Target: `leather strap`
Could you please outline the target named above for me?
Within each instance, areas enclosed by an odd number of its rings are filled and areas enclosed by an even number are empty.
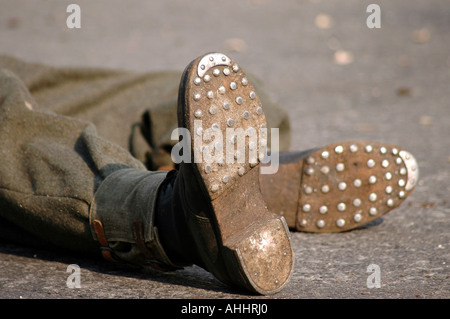
[[[167,265],[161,263],[157,261],[154,255],[150,249],[149,249],[145,243],[145,242],[143,234],[143,226],[141,221],[133,221],[132,223],[132,227],[134,232],[136,243],[136,245],[141,251],[144,256],[149,259],[149,262],[150,266],[158,270],[163,271],[170,271],[174,270],[174,268]]]
[[[111,262],[118,262],[118,260],[113,257],[111,248],[110,247],[105,235],[102,223],[98,220],[94,220],[93,223],[94,229],[96,233],[97,237],[98,240],[101,246],[100,249],[101,249],[101,253],[104,259]]]
[[[157,169],[160,171],[170,171],[174,169],[173,167],[169,166],[161,166]]]

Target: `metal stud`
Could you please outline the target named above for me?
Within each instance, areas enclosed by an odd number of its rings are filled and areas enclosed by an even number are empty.
[[[356,213],[353,218],[354,221],[356,222],[360,222],[362,219],[362,215],[360,213]]]
[[[386,154],[387,152],[387,151],[386,147],[381,147],[380,150],[381,155],[382,154]]]
[[[321,219],[316,222],[316,226],[319,228],[323,228],[325,225],[325,221]]]
[[[338,189],[342,191],[343,191],[347,188],[347,184],[344,182],[340,182],[338,185]]]
[[[404,187],[406,184],[405,180],[401,179],[398,181],[398,185],[401,187]]]
[[[369,201],[374,202],[377,200],[377,194],[375,193],[371,193],[369,196]]]
[[[256,130],[252,127],[251,126],[246,130],[246,134],[250,137],[255,135],[254,134],[256,133]]]
[[[369,159],[367,162],[367,165],[369,168],[373,168],[375,165],[376,164],[374,160],[373,159]]]
[[[209,113],[212,115],[216,114],[217,110],[215,106],[211,106],[209,110]]]
[[[215,131],[219,130],[219,125],[215,123],[213,124],[212,124],[211,128],[213,128],[211,129]]]
[[[377,180],[376,176],[373,175],[369,177],[369,182],[370,184],[374,184],[378,181]]]
[[[343,150],[343,146],[339,145],[334,148],[336,149],[334,149],[336,154],[342,154],[344,149]]]
[[[394,155],[398,155],[399,152],[397,148],[393,148],[392,150],[392,154]]]
[[[224,102],[223,107],[226,111],[227,110],[230,108],[230,104],[228,102]]]
[[[392,173],[388,172],[386,172],[385,175],[386,180],[391,180],[392,178]]]
[[[323,151],[321,154],[321,156],[323,159],[327,159],[329,156],[329,152],[327,151]]]
[[[209,173],[213,170],[212,169],[210,165],[206,165],[204,169],[205,173]]]
[[[240,167],[238,170],[238,174],[241,176],[243,176],[245,172],[245,168],[244,167]]]
[[[234,120],[230,118],[227,120],[227,125],[230,127],[234,125]]]
[[[193,97],[195,101],[199,101],[201,97],[200,93],[195,93],[193,96]]]
[[[205,75],[203,79],[206,83],[210,82],[211,78],[210,75]]]
[[[230,74],[230,70],[228,68],[224,68],[223,72],[224,74],[224,75],[228,76]]]
[[[256,97],[256,95],[254,91],[251,91],[249,95],[251,99],[255,99]]]
[[[319,170],[324,174],[328,174],[330,170],[328,166],[324,166]]]
[[[218,92],[223,95],[224,94],[226,93],[226,90],[224,86],[221,86],[218,88]]]
[[[237,99],[235,100],[238,105],[239,103],[239,105],[243,103],[243,101],[242,97],[239,96],[235,98]]]
[[[361,179],[355,179],[353,183],[354,186],[358,188],[361,187],[362,183]]]
[[[197,76],[194,80],[194,84],[198,86],[199,85],[201,84],[201,79],[198,77]]]
[[[342,212],[346,210],[346,204],[342,202],[337,205],[337,209]]]
[[[381,165],[383,168],[387,168],[389,165],[389,161],[387,160],[383,160],[381,164]]]
[[[350,148],[350,152],[354,153],[357,152],[358,148],[358,146],[354,144],[352,144],[351,146],[350,144],[349,150]]]
[[[319,208],[319,213],[322,214],[326,214],[328,211],[328,207],[324,205]]]
[[[394,205],[394,200],[392,199],[388,199],[386,203],[387,206],[389,207],[393,207]]]
[[[402,163],[402,159],[399,157],[397,157],[395,161],[397,165],[401,165]]]
[[[233,70],[236,74],[239,70],[239,66],[236,64],[235,63],[232,67]]]
[[[211,186],[211,191],[214,193],[218,191],[219,190],[219,186],[216,184],[215,184]]]
[[[337,220],[336,219],[336,224],[339,228],[343,228],[341,227],[345,226],[345,220],[341,218]]]
[[[315,163],[315,159],[313,157],[309,156],[308,156],[306,160],[308,164],[314,164]]]
[[[216,69],[213,70],[213,75],[217,77],[220,75],[220,70],[216,68]]]
[[[247,86],[248,84],[248,82],[247,78],[242,78],[241,83],[243,86]]]
[[[392,186],[387,186],[385,189],[386,194],[391,194],[393,190]]]
[[[378,211],[377,208],[373,207],[372,206],[369,210],[369,214],[372,216],[373,216],[377,215]]]
[[[202,111],[200,110],[196,110],[194,113],[194,115],[196,118],[200,118],[202,115]]]
[[[310,175],[314,174],[314,168],[310,167],[309,167],[305,169],[305,173],[308,175]]]
[[[353,204],[355,207],[359,207],[362,203],[362,201],[358,198],[357,198],[353,200]]]
[[[305,193],[308,194],[312,194],[313,190],[312,187],[308,186],[305,186],[304,189]]]
[[[303,211],[305,212],[309,212],[311,209],[311,205],[309,204],[304,204],[302,208]]]
[[[321,187],[321,191],[324,193],[328,193],[330,189],[328,185],[324,185]]]
[[[247,111],[246,110],[243,114],[243,118],[245,119],[249,119],[250,115],[251,114]]]
[[[370,145],[366,145],[365,148],[365,150],[367,153],[371,153],[373,151],[373,147]]]
[[[230,87],[232,90],[236,90],[237,88],[237,86],[236,81],[235,83],[234,81],[230,83]]]
[[[299,221],[300,228],[301,227],[306,227],[307,223],[307,220],[305,219],[303,219]],[[286,254],[285,252],[284,254]]]
[[[339,172],[341,172],[345,169],[345,165],[342,163],[338,163],[336,166],[336,170]]]
[[[264,112],[263,111],[261,107],[258,107],[256,111],[257,114],[260,115]]]
[[[399,198],[404,198],[406,194],[404,191],[400,191],[398,195]]]
[[[225,182],[225,184],[229,182],[229,176],[225,175],[226,176],[223,176],[222,181],[224,184]]]
[[[401,176],[402,175],[406,175],[407,173],[407,169],[404,167],[402,167],[399,172]]]

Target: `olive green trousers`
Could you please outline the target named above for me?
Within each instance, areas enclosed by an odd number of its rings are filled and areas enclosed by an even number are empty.
[[[154,240],[152,216],[158,188],[166,173],[157,169],[174,167],[170,154],[171,148],[177,141],[171,140],[171,133],[177,126],[177,95],[181,72],[138,73],[125,71],[84,68],[58,68],[25,62],[12,57],[0,56],[0,238],[28,245],[46,244],[82,252],[99,252],[99,244],[92,227],[92,216],[100,215],[114,225],[121,225],[133,216],[144,222],[145,242]],[[290,126],[288,116],[262,90],[261,83],[250,76],[262,101],[269,126],[279,128],[280,150],[288,150],[290,142]],[[108,235],[109,238],[134,244],[130,234],[131,230],[127,225]],[[136,257],[123,257],[129,261]],[[123,253],[132,255],[128,249]]]

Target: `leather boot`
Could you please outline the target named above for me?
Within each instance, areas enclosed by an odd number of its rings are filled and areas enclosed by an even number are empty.
[[[179,89],[178,120],[179,128],[185,128],[191,133],[187,140],[180,140],[190,146],[182,150],[183,160],[180,164],[173,188],[174,209],[182,214],[193,244],[194,256],[192,261],[212,273],[221,281],[259,294],[270,294],[280,291],[287,283],[293,270],[294,257],[291,246],[289,230],[283,217],[269,211],[260,190],[259,179],[259,160],[245,158],[242,162],[236,159],[242,159],[234,144],[242,143],[246,155],[254,146],[248,136],[237,142],[236,135],[226,139],[226,128],[240,128],[246,132],[256,132],[267,125],[260,101],[247,77],[238,64],[225,55],[218,53],[210,53],[198,58],[188,65],[182,76]],[[222,140],[215,135],[213,141],[206,135],[213,132],[222,134]],[[210,151],[209,155],[216,156],[214,161],[207,160],[205,149]],[[226,150],[231,151],[233,156],[224,159]],[[204,155],[204,160],[199,159],[196,154]],[[199,143],[200,136],[204,144]]]
[[[263,196],[270,211],[285,217],[287,223],[292,230],[320,233],[347,231],[364,225],[376,219],[397,207],[409,196],[418,182],[419,170],[416,160],[409,152],[397,146],[374,142],[358,141],[354,142],[335,143],[319,149],[314,149],[302,152],[289,152],[280,154],[280,163],[278,172],[274,174],[260,174],[260,183]]]

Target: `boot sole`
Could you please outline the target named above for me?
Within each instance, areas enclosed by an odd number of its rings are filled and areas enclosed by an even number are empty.
[[[180,94],[184,102],[180,101],[179,122],[191,132],[192,154],[193,167],[198,179],[203,186],[205,195],[211,200],[211,217],[214,223],[215,233],[220,242],[220,249],[227,268],[228,276],[234,283],[251,291],[263,294],[270,294],[280,291],[288,281],[292,273],[294,260],[289,235],[289,230],[284,218],[268,211],[259,188],[259,161],[258,157],[242,161],[241,154],[235,151],[234,145],[238,143],[232,135],[224,134],[226,128],[242,128],[244,132],[254,134],[267,125],[260,101],[252,85],[237,63],[221,53],[210,53],[195,60],[189,65],[183,76]],[[204,149],[198,143],[198,138],[218,131],[222,132],[223,140],[210,139],[205,147],[210,155],[224,154],[211,161],[200,161],[194,156]],[[260,146],[247,136],[244,145],[244,156]],[[201,121],[201,128],[194,121]]]
[[[359,141],[355,142],[335,143],[315,151],[299,161],[280,166],[284,176],[300,176],[300,183],[297,187],[299,199],[297,203],[290,203],[297,209],[290,214],[296,217],[287,217],[289,227],[305,232],[326,233],[347,231],[364,225],[380,217],[399,206],[410,194],[418,182],[419,170],[415,158],[407,151],[397,146],[379,143]],[[281,183],[291,184],[286,180]]]

